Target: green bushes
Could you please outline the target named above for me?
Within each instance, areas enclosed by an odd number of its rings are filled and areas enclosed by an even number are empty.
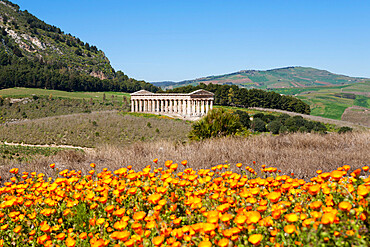
[[[216,108],[211,111],[203,118],[192,125],[192,129],[188,136],[190,140],[201,140],[209,138],[233,135],[246,135],[251,132],[269,132],[273,134],[283,134],[291,132],[299,132],[303,133],[310,132],[325,133],[328,131],[326,127],[323,123],[311,121],[307,120],[300,116],[290,116],[287,114],[282,114],[278,116],[260,113],[254,114],[252,122],[248,113],[244,111],[238,110],[234,112],[228,112],[221,108]],[[340,133],[348,131],[347,128],[342,128]]]
[[[315,122],[307,120],[300,116],[294,116],[292,117],[286,114],[283,114],[279,116],[276,116],[269,114],[258,113],[253,116],[253,120],[251,124],[252,130],[260,132],[264,132],[268,131],[274,134],[280,134],[290,132],[313,132],[326,133],[327,129],[325,125],[319,122]]]
[[[196,122],[192,125],[192,129],[188,136],[190,140],[201,140],[213,137],[220,137],[225,136],[234,135],[242,130],[242,125],[240,119],[238,115],[227,112],[221,108],[216,108],[211,111],[204,117],[200,120]]]

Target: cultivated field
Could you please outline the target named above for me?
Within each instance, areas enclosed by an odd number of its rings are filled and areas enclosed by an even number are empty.
[[[311,115],[340,120],[346,108],[353,106],[359,106],[367,108],[370,108],[370,81],[366,82],[340,86],[317,87],[297,88],[293,88],[275,89],[273,90],[279,93],[289,95],[293,95],[301,99],[311,106]]]

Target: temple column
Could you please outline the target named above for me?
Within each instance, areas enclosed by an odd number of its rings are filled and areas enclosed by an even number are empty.
[[[134,112],[138,112],[138,101],[136,98],[134,101],[135,106],[134,111]]]
[[[172,99],[169,99],[169,113],[173,113],[173,103]]]
[[[196,116],[197,114],[197,102],[194,98],[193,103],[193,111],[192,112],[193,116]]]
[[[210,104],[210,110],[214,109],[213,108],[213,101],[211,99]]]
[[[177,103],[178,104],[177,107],[177,111],[181,116],[182,112],[182,101],[180,98]]]
[[[191,104],[191,100],[190,99],[186,100],[187,102],[187,115],[191,116],[191,111],[192,107]]]
[[[131,100],[131,112],[134,112],[134,100]]]
[[[182,115],[186,115],[187,113],[186,114],[187,109],[187,105],[186,104],[187,100],[185,99],[181,102],[183,103],[182,106]]]
[[[201,104],[200,100],[197,100],[197,115],[200,116],[201,108],[200,110],[201,106],[200,102]]]
[[[164,112],[166,112],[167,114],[168,110],[168,102],[169,104],[168,100],[165,100],[165,103]]]
[[[138,112],[142,112],[143,102],[140,98],[139,100],[139,108]]]
[[[205,111],[205,104],[204,100],[201,100],[201,115],[204,115]]]
[[[178,103],[176,98],[174,101],[174,107],[173,112],[176,113],[178,112]]]
[[[156,112],[159,112],[160,111],[159,106],[159,101],[160,100],[156,99]]]
[[[209,102],[210,101],[206,100],[206,114],[208,114],[209,108]]]

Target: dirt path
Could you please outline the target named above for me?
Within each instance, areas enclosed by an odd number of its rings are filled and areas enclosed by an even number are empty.
[[[72,116],[76,116],[90,114],[108,113],[110,112],[115,113],[113,112],[118,112],[118,110],[108,110],[104,111],[93,111],[90,113],[76,113],[64,115],[51,116],[42,118],[28,119],[24,119],[11,121],[0,124],[0,126],[3,125],[8,124],[12,124],[25,123],[31,121],[40,120],[44,120],[56,118],[63,118]]]
[[[18,146],[31,147],[35,147],[52,148],[61,148],[76,149],[80,149],[86,152],[91,152],[95,149],[91,148],[77,146],[67,145],[45,144],[45,145],[38,144],[32,145],[34,144],[15,143],[10,143],[5,141],[0,143],[3,144],[11,146]]]
[[[281,113],[285,113],[292,116],[301,116],[306,119],[313,121],[317,121],[329,124],[333,124],[341,127],[344,126],[353,127],[351,128],[358,129],[362,129],[369,128],[365,125],[361,124],[356,124],[351,122],[339,120],[331,119],[318,116],[315,116],[303,114],[292,112],[282,110],[263,108],[255,107],[251,107],[248,109],[253,109],[263,111],[277,112]]]

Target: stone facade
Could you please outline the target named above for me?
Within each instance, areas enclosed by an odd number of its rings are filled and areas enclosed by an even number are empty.
[[[213,107],[214,98],[214,94],[208,91],[200,89],[188,94],[182,93],[154,93],[144,90],[137,91],[131,94],[131,112],[139,112],[159,114],[167,115],[185,118],[198,118],[203,116],[207,114]]]

